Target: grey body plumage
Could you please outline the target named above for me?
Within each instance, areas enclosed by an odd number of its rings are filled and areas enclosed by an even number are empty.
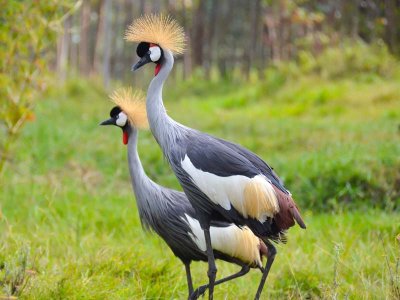
[[[138,208],[140,219],[144,228],[153,231],[163,238],[176,256],[180,258],[183,262],[189,262],[192,260],[206,260],[206,257],[191,240],[188,234],[191,230],[187,222],[185,214],[195,217],[195,213],[185,194],[181,192],[163,187],[151,180],[146,174],[142,166],[137,150],[137,141],[138,131],[129,126],[128,131],[129,135],[128,150],[129,171],[131,176],[132,185]]]

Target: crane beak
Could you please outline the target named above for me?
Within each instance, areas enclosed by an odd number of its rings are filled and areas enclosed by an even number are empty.
[[[152,62],[149,54],[147,54],[143,56],[136,64],[132,66],[131,71],[135,71],[144,65],[148,63]]]
[[[110,118],[110,119],[104,121],[99,124],[100,125],[115,125],[115,121],[114,118]]]

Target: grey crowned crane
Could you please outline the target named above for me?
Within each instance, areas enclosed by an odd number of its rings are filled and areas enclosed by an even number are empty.
[[[214,283],[217,271],[212,247],[210,230],[211,220],[222,220],[234,223],[240,226],[246,225],[259,237],[264,241],[268,249],[266,266],[255,297],[259,299],[266,279],[276,254],[276,250],[271,241],[285,241],[285,231],[297,222],[302,229],[306,227],[291,194],[284,186],[282,182],[269,165],[256,155],[244,147],[187,127],[169,117],[163,104],[162,93],[164,83],[174,65],[174,54],[182,53],[184,48],[184,31],[171,17],[160,15],[148,15],[135,20],[126,31],[125,40],[139,43],[136,51],[140,59],[132,68],[136,70],[148,63],[155,62],[155,75],[148,88],[146,106],[151,131],[178,179],[184,191],[195,210],[201,227],[204,232],[208,261],[209,299],[213,298]]]
[[[191,278],[190,265],[192,261],[208,261],[205,252],[206,246],[203,233],[193,208],[184,193],[161,186],[152,181],[146,174],[143,168],[137,151],[138,135],[138,129],[148,127],[144,95],[138,92],[133,93],[131,89],[122,89],[114,92],[111,96],[111,100],[117,105],[111,110],[109,119],[101,123],[101,125],[114,125],[120,127],[123,132],[123,143],[128,145],[128,154],[129,170],[141,222],[144,228],[154,231],[166,242],[176,256],[182,261],[185,266],[189,294],[189,298],[196,298],[205,292],[208,285],[201,286],[194,292]],[[210,230],[212,246],[215,257],[238,265],[243,268],[237,273],[217,281],[216,285],[244,275],[252,268],[258,268],[263,272],[262,261],[262,256],[267,254],[267,248],[263,241],[256,237],[248,227],[239,227],[231,223],[225,222],[212,222]]]

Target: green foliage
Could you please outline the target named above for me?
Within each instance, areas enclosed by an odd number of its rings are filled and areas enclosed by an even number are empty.
[[[0,221],[0,241],[2,246],[0,257],[0,282],[4,273],[4,265],[12,274],[25,274],[25,280],[29,280],[18,295],[22,299],[179,299],[186,297],[186,281],[183,265],[157,237],[143,233],[138,222],[138,215],[127,180],[108,176],[101,188],[78,192],[80,184],[44,187],[45,181],[35,188],[16,183],[20,190],[17,195],[11,195],[10,201],[18,201],[18,208],[7,201],[3,207],[3,217]],[[293,299],[346,298],[357,299],[391,297],[399,286],[400,273],[396,266],[399,262],[399,245],[394,239],[399,229],[393,220],[399,219],[399,214],[374,211],[362,211],[344,214],[319,214],[303,213],[308,226],[306,231],[294,227],[290,232],[288,244],[278,246],[278,255],[262,297],[270,299]],[[242,278],[216,288],[216,299],[246,299],[254,295],[261,273],[253,269],[249,274]],[[207,282],[206,263],[193,263],[193,274],[195,286]],[[237,271],[238,267],[218,261],[218,276],[225,276]],[[29,253],[25,269],[22,273],[23,260],[18,253]],[[8,285],[2,284],[1,295],[8,295]],[[21,244],[21,240],[29,241],[30,249]],[[64,177],[72,176],[69,171],[64,171]],[[48,196],[41,198],[44,191],[49,191]],[[5,226],[5,219],[12,227]],[[84,194],[91,195],[86,197],[78,196]],[[116,177],[121,176],[118,169]],[[53,184],[61,178],[55,178]]]
[[[355,78],[363,79],[368,81],[381,77],[389,78],[399,74],[398,61],[391,55],[386,46],[382,41],[378,41],[371,45],[365,43],[360,40],[355,41],[346,41],[339,45],[325,45],[326,49],[321,53],[317,55],[311,53],[308,49],[299,51],[297,61],[285,62],[277,62],[274,69],[279,72],[283,78],[296,78],[307,75],[315,75],[320,76],[326,79]]]
[[[3,86],[0,90],[0,132],[5,138],[0,139],[0,174],[8,157],[11,145],[17,137],[25,121],[34,119],[33,109],[41,94],[49,82],[47,76],[49,62],[48,49],[55,49],[56,30],[60,29],[59,19],[68,2],[55,0],[49,1],[21,1],[11,0],[3,3],[0,18],[0,62],[0,86]]]
[[[394,239],[399,232],[400,150],[398,123],[400,117],[398,77],[387,77],[371,73],[371,81],[356,75],[327,80],[314,72],[294,78],[275,65],[267,70],[265,79],[249,83],[230,81],[208,82],[199,80],[174,86],[169,81],[166,86],[165,104],[170,114],[179,121],[190,126],[239,143],[253,150],[271,164],[289,187],[302,210],[308,228],[304,231],[297,227],[290,230],[288,245],[278,246],[277,259],[262,295],[269,299],[310,299],[328,298],[373,299],[397,297],[400,286],[399,259],[399,243]],[[64,88],[52,87],[35,108],[36,120],[24,128],[20,139],[16,141],[15,164],[10,165],[12,172],[2,180],[0,195],[0,295],[17,295],[22,299],[166,299],[186,297],[186,282],[184,268],[161,240],[142,231],[129,180],[125,147],[121,142],[120,129],[97,126],[107,116],[112,106],[100,84],[78,78],[68,82]],[[140,133],[140,151],[145,169],[151,178],[166,186],[180,188],[149,131]],[[255,292],[261,274],[253,270],[248,276],[217,288],[216,299],[230,298],[247,299]],[[196,286],[207,282],[206,264],[194,264],[193,274]],[[218,261],[218,277],[237,271],[237,267]],[[391,65],[394,75],[399,68],[398,61]],[[293,64],[290,68],[301,68]]]
[[[14,295],[18,296],[22,294],[24,290],[27,286],[31,277],[37,273],[35,271],[28,268],[30,263],[29,260],[30,249],[26,246],[22,246],[21,248],[17,249],[16,253],[12,256],[5,259],[0,259],[0,285],[3,289],[2,291],[8,298]]]

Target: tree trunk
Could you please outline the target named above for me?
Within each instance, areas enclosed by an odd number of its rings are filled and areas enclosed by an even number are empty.
[[[357,39],[359,36],[359,16],[358,5],[358,1],[354,1],[353,5],[353,12],[351,18],[352,27],[351,28],[351,34],[353,39]]]
[[[159,13],[161,10],[161,4],[160,0],[152,0],[153,5],[152,6],[152,12],[155,13]]]
[[[133,54],[134,46],[132,43],[123,43],[122,48],[123,46],[122,55],[122,59],[121,63],[125,70],[126,66],[129,66],[133,64],[135,58]],[[127,2],[126,0],[124,11],[125,9],[125,19],[123,25],[124,26],[123,30],[124,32],[132,22],[134,18],[134,2],[137,0],[128,0]],[[122,77],[124,77],[123,74]]]
[[[261,32],[260,37],[261,37],[259,57],[259,77],[263,79],[265,74],[264,70],[266,67],[271,57],[271,46],[269,42],[268,28],[266,24],[266,14],[267,16],[266,7],[262,4],[260,8],[261,12],[261,16],[260,21]]]
[[[140,0],[140,13],[141,15],[145,14],[146,11],[145,0]]]
[[[104,31],[104,43],[103,66],[103,80],[104,84],[107,89],[109,88],[110,78],[110,64],[111,52],[112,22],[112,9],[111,0],[105,0],[105,8]]]
[[[191,60],[191,49],[190,45],[191,45],[190,35],[188,34],[187,23],[187,12],[185,2],[185,0],[182,0],[182,25],[185,31],[185,35],[187,39],[186,43],[187,45],[186,50],[183,55],[183,79],[187,78],[191,72],[191,65],[192,67]]]
[[[228,3],[225,1],[221,1],[219,5],[218,17],[216,21],[216,27],[215,38],[219,43],[213,51],[217,54],[217,64],[219,73],[223,78],[227,77],[227,72],[226,51],[225,42],[228,31],[228,27],[230,26],[229,21],[231,18],[233,11],[233,7],[232,3]]]
[[[249,8],[250,12],[249,14],[250,18],[249,23],[250,21],[250,44],[248,48],[249,49],[245,49],[245,64],[244,71],[246,78],[248,78],[253,64],[256,59],[259,39],[261,38],[259,34],[260,34],[259,29],[258,31],[259,25],[260,8],[261,0],[255,0],[250,2],[249,1],[250,6]]]
[[[279,44],[278,37],[277,39],[276,21],[276,17],[274,17],[274,13],[270,14],[268,14],[265,18],[265,28],[267,35],[267,40],[271,50],[271,58],[274,62],[280,59]]]
[[[103,48],[104,44],[105,18],[105,6],[106,0],[101,0],[100,6],[99,7],[98,22],[96,38],[95,46],[94,51],[94,69],[97,75],[101,73],[102,61]]]
[[[213,43],[215,32],[217,14],[219,9],[218,5],[219,1],[209,0],[211,5],[210,14],[208,22],[208,26],[207,30],[206,39],[207,40],[205,49],[204,50],[204,56],[205,60],[204,64],[205,70],[205,75],[208,80],[210,78],[210,74],[211,68],[213,61],[213,53],[214,43]]]
[[[90,3],[88,0],[84,0],[81,13],[80,32],[79,55],[79,69],[81,74],[87,75],[90,73],[89,52],[89,37],[90,15]]]
[[[71,17],[68,17],[64,22],[63,34],[60,37],[57,44],[57,72],[61,81],[65,81],[67,73],[67,68],[69,53],[69,46],[71,39],[70,39]]]
[[[102,74],[103,79],[103,83],[107,89],[108,88],[110,79],[110,69],[111,47],[111,31],[112,11],[111,0],[102,0],[100,8],[99,23],[97,33],[96,43],[95,50],[95,61],[94,66],[97,74]]]
[[[396,11],[396,7],[395,0],[385,0],[385,14],[387,22],[386,26],[385,35],[385,40],[388,45],[389,49],[393,52],[395,48],[397,31],[396,33],[396,16],[395,18]]]
[[[206,1],[200,0],[197,8],[194,14],[193,19],[193,29],[191,41],[192,43],[192,51],[193,63],[194,67],[203,66],[203,58],[204,36],[204,31],[205,23],[204,21],[205,17]]]
[[[79,26],[79,15],[75,14],[74,13],[71,17],[71,21],[70,32],[71,30],[70,38],[71,40],[69,46],[70,44],[70,56],[69,65],[74,71],[78,71],[79,69],[78,47],[79,38],[76,33],[73,29],[77,26]]]

